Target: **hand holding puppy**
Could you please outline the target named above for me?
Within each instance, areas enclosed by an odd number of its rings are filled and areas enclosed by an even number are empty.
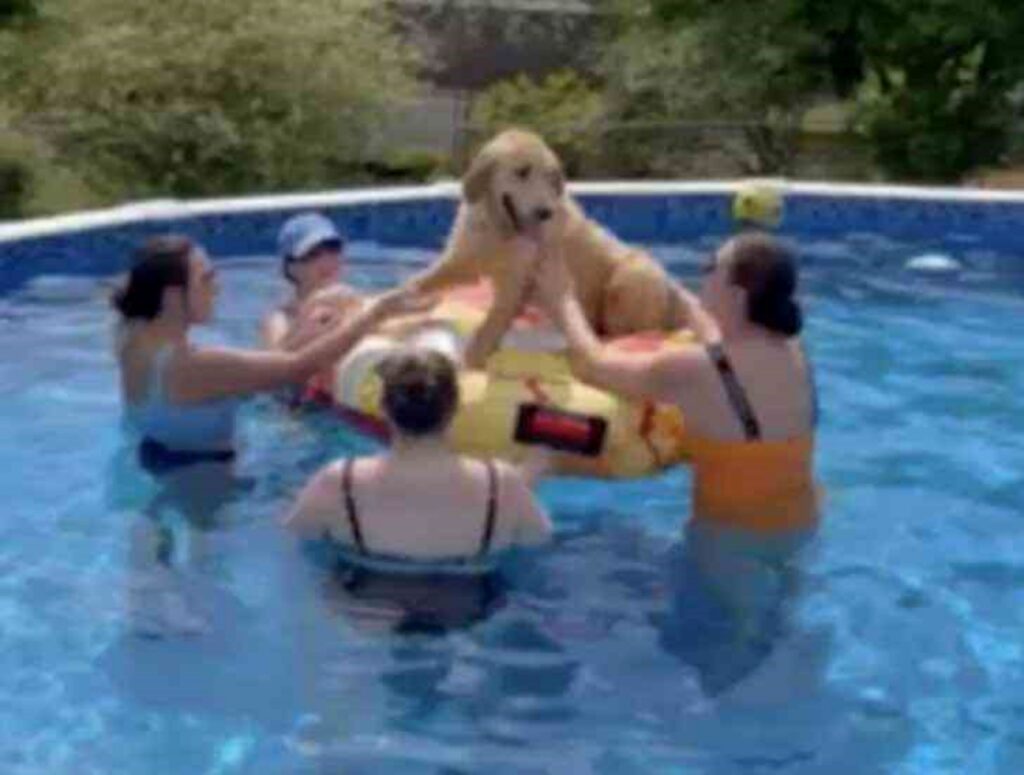
[[[535,278],[535,295],[545,310],[555,321],[559,321],[562,304],[571,297],[574,291],[572,278],[562,256],[558,251],[542,245],[540,249],[541,257],[537,264]]]
[[[434,294],[423,294],[415,286],[408,284],[391,290],[374,297],[369,303],[371,313],[378,321],[399,316],[416,314],[428,311],[438,303],[438,296]]]

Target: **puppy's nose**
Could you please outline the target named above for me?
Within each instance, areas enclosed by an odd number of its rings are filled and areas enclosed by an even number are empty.
[[[539,207],[534,210],[535,217],[538,222],[544,222],[550,219],[553,214],[551,208],[545,207]]]

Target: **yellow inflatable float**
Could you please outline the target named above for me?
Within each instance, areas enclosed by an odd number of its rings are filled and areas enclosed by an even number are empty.
[[[683,460],[685,428],[679,408],[647,401],[628,400],[584,384],[572,377],[564,351],[564,341],[531,309],[517,319],[501,350],[490,359],[486,371],[464,370],[459,374],[460,405],[448,434],[454,448],[464,454],[520,461],[539,445],[555,450],[555,473],[610,478],[628,478],[649,475]],[[404,335],[370,335],[334,369],[311,385],[311,397],[331,406],[354,428],[378,437],[386,437],[375,365],[398,346],[432,347],[458,359],[464,342],[483,318],[490,302],[490,288],[484,284],[452,290],[426,318],[404,328]],[[672,334],[651,333],[614,340],[609,345],[631,351],[650,351],[690,341],[687,332]]]

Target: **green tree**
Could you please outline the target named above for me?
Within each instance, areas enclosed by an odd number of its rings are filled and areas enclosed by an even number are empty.
[[[37,11],[35,0],[0,0],[0,26],[20,20],[32,19],[36,17]]]
[[[693,34],[693,30],[748,30],[752,25],[763,42],[744,55],[727,36],[699,35],[701,41],[729,53],[726,71],[708,70],[708,83],[729,88],[728,82],[773,81],[785,72],[809,88],[825,84],[838,96],[856,95],[858,128],[873,146],[878,163],[893,176],[919,180],[956,180],[975,166],[996,161],[1006,148],[1010,130],[1017,118],[1007,95],[1024,79],[1024,5],[1015,0],[795,0],[652,0],[644,5],[653,23],[681,34]],[[778,95],[764,92],[766,106],[778,104]]]
[[[11,218],[23,215],[32,186],[32,169],[26,159],[30,154],[25,152],[32,145],[29,140],[13,128],[10,108],[0,98],[0,218]],[[16,64],[10,53],[14,36],[13,29],[36,17],[36,9],[33,0],[0,0],[0,72],[10,72]]]
[[[392,101],[407,97],[414,91],[413,58],[392,32],[385,12],[375,5],[344,0],[179,0],[169,3],[146,0],[51,0],[45,7],[35,33],[21,36],[18,60],[26,64],[23,77],[1,83],[37,130],[72,164],[86,165],[95,184],[114,188],[113,196],[213,194],[339,184],[356,171]]]
[[[1009,135],[1018,117],[1009,99],[1012,88],[1024,78],[1024,60],[1019,53],[1024,45],[1024,4],[1002,0],[974,0],[968,3],[944,0],[877,0],[859,11],[858,33],[864,57],[865,77],[859,92],[859,128],[871,141],[880,165],[898,177],[924,180],[955,181],[977,166],[997,162],[1008,147]]]
[[[624,152],[651,156],[657,172],[671,172],[672,154],[687,153],[686,147],[700,141],[702,132],[735,139],[727,145],[740,169],[749,173],[785,172],[790,162],[797,123],[809,100],[821,86],[822,74],[818,69],[792,66],[794,52],[806,50],[810,44],[806,30],[786,23],[776,3],[723,0],[722,6],[708,2],[655,2],[639,4],[613,0],[605,7],[613,21],[602,64],[613,121],[638,125],[618,141]],[[713,122],[714,126],[702,129],[695,124]],[[695,125],[687,134],[680,130],[687,124]]]
[[[104,197],[90,187],[70,166],[57,159],[53,149],[35,133],[17,126],[10,110],[0,104],[0,219],[10,219],[99,206],[105,203]]]

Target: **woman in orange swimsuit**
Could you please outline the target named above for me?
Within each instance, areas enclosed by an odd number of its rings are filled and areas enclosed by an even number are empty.
[[[676,297],[698,342],[691,346],[648,355],[614,352],[603,347],[590,328],[571,289],[571,282],[560,257],[539,251],[537,289],[552,318],[568,337],[573,370],[579,378],[611,391],[678,405],[687,417],[691,460],[695,473],[694,519],[749,530],[775,532],[813,527],[819,515],[813,472],[816,401],[813,380],[799,337],[803,318],[795,297],[797,273],[793,257],[782,244],[768,235],[749,233],[728,240],[708,262],[699,298],[680,286]]]

